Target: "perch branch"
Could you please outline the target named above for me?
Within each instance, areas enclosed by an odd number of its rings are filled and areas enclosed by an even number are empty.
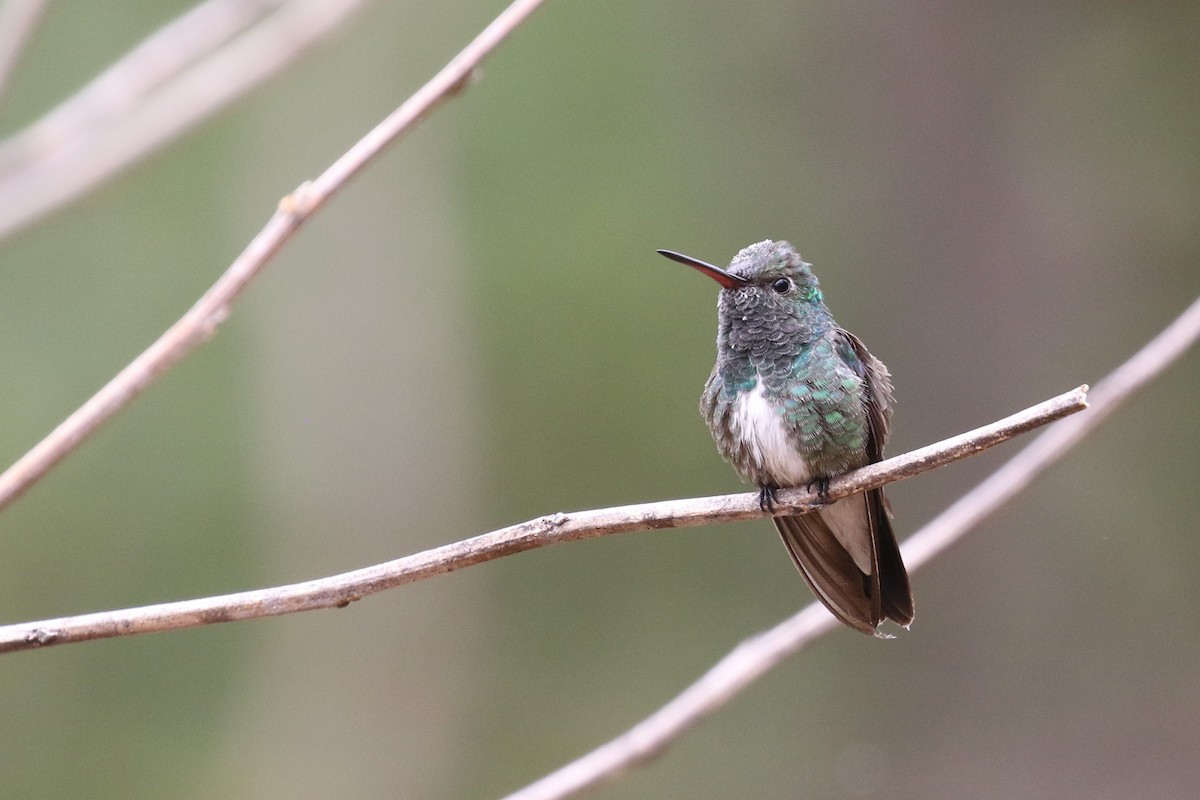
[[[833,617],[816,602],[774,627],[743,641],[696,681],[660,709],[614,739],[513,794],[503,800],[562,800],[617,776],[655,757],[677,738],[820,635],[839,627]],[[1110,415],[1122,402],[1162,372],[1200,337],[1200,298],[1176,320],[1126,362],[1099,382],[1089,396],[1089,412],[1064,420],[1043,432],[998,470],[908,539],[902,548],[903,558],[911,571],[922,566],[964,535],[969,529],[1005,504],[1037,475]]]
[[[444,100],[461,89],[479,64],[541,4],[542,0],[516,0],[433,78],[312,182],[307,182],[283,200],[266,225],[201,299],[154,343],[32,449],[0,475],[0,510],[6,507],[158,377],[213,334],[229,312],[232,303],[306,219],[393,142]]]
[[[757,492],[662,502],[546,516],[381,564],[306,582],[214,597],[40,621],[0,626],[0,653],[95,639],[165,631],[346,605],[371,594],[508,555],[557,543],[639,530],[690,526],[763,517]],[[832,480],[827,491],[831,500],[900,480],[977,453],[1014,436],[1086,408],[1086,387],[1080,387],[992,424],[861,469]],[[813,493],[799,488],[778,491],[779,513],[810,511],[817,499]]]

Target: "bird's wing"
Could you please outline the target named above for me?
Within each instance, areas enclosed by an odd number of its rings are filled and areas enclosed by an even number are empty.
[[[843,328],[838,331],[844,343],[848,345],[855,362],[850,365],[859,370],[866,383],[866,396],[870,433],[870,441],[868,445],[868,456],[871,463],[881,460],[884,447],[890,435],[890,421],[894,402],[893,389],[889,372],[885,365],[870,353],[860,339]]]
[[[866,493],[866,514],[872,542],[872,559],[875,564],[879,582],[878,595],[884,616],[906,627],[912,623],[914,610],[910,584],[891,523],[891,516],[884,490],[880,488]],[[890,423],[894,402],[893,389],[889,373],[885,365],[871,354],[858,337],[840,328],[839,333],[857,364],[848,361],[859,370],[866,383],[865,402],[868,413],[869,433],[867,448],[868,461],[872,463],[882,460],[884,447],[890,435]]]

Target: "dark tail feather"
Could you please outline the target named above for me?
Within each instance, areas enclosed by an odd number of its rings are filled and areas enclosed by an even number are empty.
[[[880,593],[884,616],[907,628],[914,620],[914,603],[908,576],[891,523],[891,519],[883,489],[878,489],[866,493],[880,580]]]
[[[818,598],[842,623],[871,635],[885,618],[907,627],[913,620],[913,605],[908,579],[891,525],[882,490],[875,490],[862,496],[843,499],[840,503],[863,503],[863,521],[861,535],[866,537],[873,569],[869,575],[859,567],[818,511],[800,516],[774,518],[774,522],[795,564]]]

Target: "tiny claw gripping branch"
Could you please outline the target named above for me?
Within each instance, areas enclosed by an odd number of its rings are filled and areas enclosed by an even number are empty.
[[[760,510],[769,513],[774,513],[777,503],[777,499],[776,495],[778,487],[768,484],[764,484],[760,486],[759,497],[759,504]]]

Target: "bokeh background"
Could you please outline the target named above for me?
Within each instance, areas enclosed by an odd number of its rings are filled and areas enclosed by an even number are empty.
[[[664,246],[722,263],[747,242],[786,237],[814,264],[835,315],[892,368],[899,402],[890,452],[897,453],[983,423],[1105,374],[1181,311],[1200,289],[1200,5],[1183,3],[583,2],[552,1],[488,63],[478,81],[384,157],[305,227],[247,294],[216,338],[164,378],[0,518],[0,621],[13,622],[275,585],[367,565],[550,512],[737,490],[695,409],[714,354],[715,285],[653,253]],[[515,789],[615,735],[674,695],[737,642],[811,601],[767,522],[612,537],[520,555],[370,598],[347,609],[10,655],[0,660],[0,783],[7,798],[491,798]],[[1010,506],[914,578],[919,613],[912,631],[886,643],[839,630],[778,669],[645,768],[594,793],[599,798],[1183,798],[1200,786],[1198,358],[1191,353]],[[258,230],[282,195],[323,168],[425,80],[502,8],[499,2],[375,3],[298,65],[99,191],[0,244],[1,460],[12,462],[181,315]],[[48,11],[4,101],[0,132],[19,130],[189,3],[59,1]],[[905,536],[1013,454],[1014,444],[892,488],[898,531]]]

